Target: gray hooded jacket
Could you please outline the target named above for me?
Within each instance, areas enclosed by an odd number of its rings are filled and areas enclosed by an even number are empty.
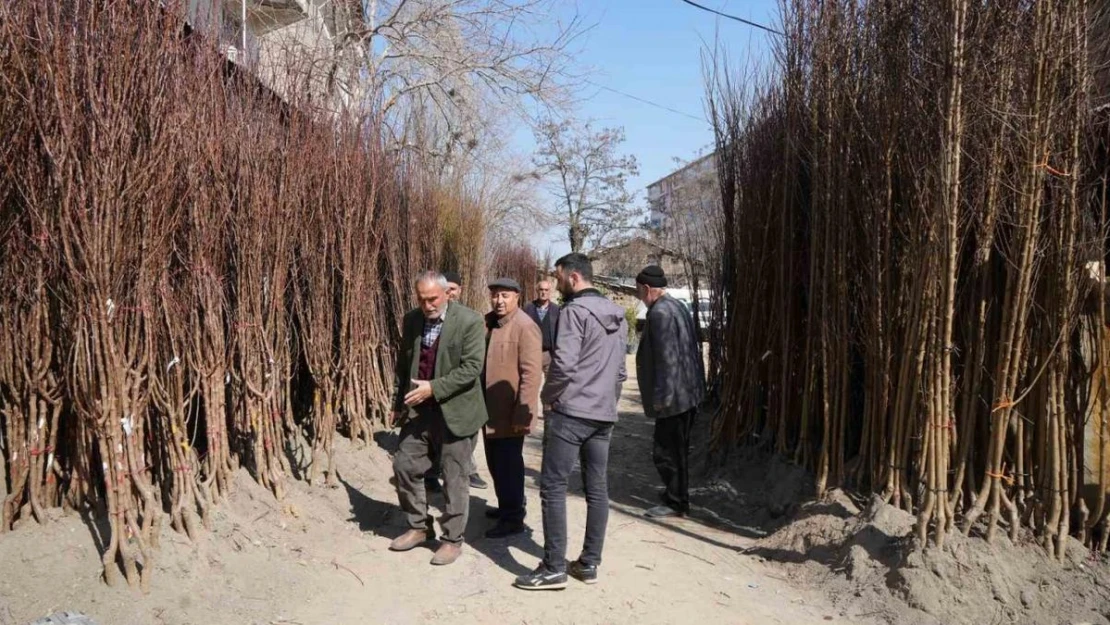
[[[562,308],[557,325],[551,363],[542,395],[544,403],[552,406],[556,412],[573,417],[610,422],[617,422],[617,407],[621,386],[626,379],[625,358],[628,330],[623,308],[603,296],[596,289],[587,289],[576,294]]]

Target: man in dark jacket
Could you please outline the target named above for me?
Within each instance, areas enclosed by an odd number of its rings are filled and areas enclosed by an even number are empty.
[[[689,449],[692,424],[705,393],[705,372],[694,321],[690,312],[683,303],[666,294],[667,281],[662,268],[652,265],[644,268],[636,278],[638,296],[648,309],[636,360],[637,377],[646,416],[655,419],[653,460],[665,486],[662,505],[651,508],[645,514],[650,517],[662,517],[686,514],[689,510]]]
[[[608,517],[607,465],[610,440],[617,417],[617,405],[621,386],[626,377],[624,365],[627,329],[623,308],[613,303],[592,286],[592,266],[587,256],[573,252],[556,261],[557,282],[565,303],[560,314],[548,376],[542,394],[542,401],[553,409],[545,418],[544,448],[540,479],[545,553],[543,560],[533,572],[519,577],[514,582],[515,587],[531,590],[557,589],[566,587],[568,574],[586,583],[596,583]],[[576,460],[580,462],[587,504],[585,540],[580,557],[569,565],[566,561],[567,538],[566,501],[567,482]]]
[[[552,282],[548,280],[542,280],[536,284],[537,298],[524,306],[523,310],[540,328],[542,340],[542,370],[544,377],[549,372],[555,332],[561,308],[558,304],[554,303],[551,299],[553,289]],[[543,405],[544,412],[550,411],[550,406]]]
[[[546,375],[550,365],[551,353],[553,348],[555,331],[560,313],[560,306],[551,300],[553,287],[551,281],[543,280],[536,284],[537,298],[523,307],[524,312],[540,327],[542,340],[543,362],[543,370]]]
[[[440,459],[444,475],[445,512],[440,521],[443,530],[442,543],[432,559],[432,564],[443,565],[453,563],[460,555],[469,509],[469,490],[468,475],[477,432],[488,420],[480,377],[485,359],[485,325],[479,313],[447,298],[447,282],[441,273],[427,272],[418,276],[415,285],[420,307],[405,315],[396,366],[396,389],[392,422],[401,425],[399,449],[394,457],[394,469],[400,505],[411,529],[390,544],[392,551],[409,551],[435,536],[428,509],[423,477],[431,467],[433,456]]]

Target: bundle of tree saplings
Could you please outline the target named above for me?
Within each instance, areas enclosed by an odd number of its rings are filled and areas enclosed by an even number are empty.
[[[709,75],[721,192],[721,270],[716,284],[714,338],[722,351],[713,365],[722,407],[714,422],[713,440],[721,453],[740,443],[766,447],[814,470],[818,496],[839,485],[872,492],[917,515],[919,541],[941,545],[952,531],[982,534],[1033,532],[1051,554],[1063,557],[1069,534],[1103,551],[1110,536],[1110,345],[1106,304],[1108,132],[1107,82],[1093,79],[1107,66],[1108,5],[1088,2],[813,2],[786,1],[774,73],[743,77],[720,67]]]
[[[541,268],[539,259],[536,254],[534,249],[526,244],[518,243],[504,243],[494,247],[492,255],[490,268],[488,272],[490,276],[514,278],[521,286],[521,305],[534,299],[536,292],[535,286],[545,268]]]
[[[467,237],[455,236],[455,255],[481,253],[482,227],[474,203],[455,187],[443,188],[417,164],[387,157],[369,120],[313,120],[297,103],[276,98],[247,71],[228,62],[206,36],[189,30],[172,2],[4,2],[0,15],[0,251],[0,442],[7,495],[0,504],[0,533],[30,518],[42,521],[50,507],[74,509],[106,522],[104,576],[114,584],[121,570],[130,584],[148,585],[163,524],[193,536],[227,493],[240,466],[280,498],[293,475],[335,483],[335,432],[366,441],[389,408],[391,369],[400,318],[411,302],[411,278],[418,269],[439,266],[441,233],[454,222],[469,223]]]

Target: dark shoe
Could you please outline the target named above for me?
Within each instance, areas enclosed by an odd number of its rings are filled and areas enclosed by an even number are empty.
[[[527,526],[522,522],[515,522],[500,521],[493,527],[485,532],[485,537],[493,539],[506,537],[524,533],[528,530]]]
[[[683,516],[684,512],[667,505],[659,505],[661,506],[656,506],[648,510],[643,514],[650,518],[661,518]]]
[[[462,545],[458,543],[443,542],[437,550],[431,560],[431,564],[438,566],[448,565],[454,562],[460,557],[462,550]]]
[[[392,541],[389,547],[390,550],[400,552],[410,550],[430,540],[434,535],[425,530],[411,529],[406,532]]]
[[[486,518],[491,519],[500,519],[501,512],[500,512],[499,508],[492,507],[494,508],[486,508],[484,514]]]
[[[478,473],[472,473],[469,477],[470,488],[472,488],[481,490],[488,489],[488,484],[482,479]]]
[[[567,572],[569,576],[574,578],[586,584],[595,584],[598,580],[598,573],[597,566],[584,564],[579,559],[569,563]]]
[[[528,590],[554,590],[565,589],[567,582],[567,574],[564,572],[557,572],[549,570],[542,562],[533,572],[528,574],[517,577],[513,585],[518,588]]]
[[[427,493],[439,493],[443,490],[442,486],[437,478],[433,477],[425,477],[424,480],[425,488]]]

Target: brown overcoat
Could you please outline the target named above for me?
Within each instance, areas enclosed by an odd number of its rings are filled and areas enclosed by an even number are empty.
[[[529,432],[534,420],[539,413],[538,405],[542,372],[542,341],[540,329],[520,308],[504,317],[498,318],[492,313],[486,314],[487,336],[487,354],[483,376],[485,391],[485,401],[489,419],[485,427],[485,436],[492,438],[505,438],[525,435],[524,431],[513,431],[513,425],[527,427]]]

